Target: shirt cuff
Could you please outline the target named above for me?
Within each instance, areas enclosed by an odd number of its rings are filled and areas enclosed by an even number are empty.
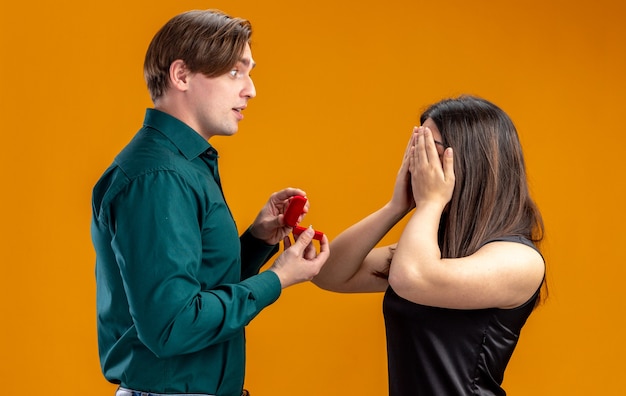
[[[272,271],[265,271],[257,275],[251,277],[241,282],[249,288],[258,305],[261,309],[275,302],[280,296],[282,289],[280,281],[277,274]]]

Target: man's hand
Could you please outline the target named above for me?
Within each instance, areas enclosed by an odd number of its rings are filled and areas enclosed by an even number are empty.
[[[288,236],[284,238],[285,250],[275,261],[269,269],[277,274],[283,288],[299,283],[308,281],[318,274],[320,270],[328,258],[330,253],[329,242],[325,234],[320,241],[320,249],[319,254],[311,241],[315,233],[310,226],[306,231],[302,232],[293,244]]]
[[[282,240],[292,231],[292,228],[284,223],[284,216],[285,210],[289,203],[289,199],[294,196],[305,196],[305,191],[295,188],[287,188],[280,191],[273,193],[266,204],[259,213],[251,226],[250,231],[255,238],[262,240],[271,245],[279,243]],[[308,201],[302,215],[297,221],[300,222],[305,213],[308,212]]]

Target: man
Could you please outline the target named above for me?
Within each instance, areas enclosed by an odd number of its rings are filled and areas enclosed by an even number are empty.
[[[318,253],[311,242],[314,232],[307,229],[292,246],[288,236],[292,229],[283,223],[284,210],[291,197],[306,194],[300,189],[288,188],[273,194],[250,227],[240,237],[222,192],[217,164],[217,152],[207,141],[214,136],[229,136],[235,133],[250,99],[257,95],[249,72],[255,65],[249,45],[251,30],[249,22],[214,11],[191,11],[174,17],[154,37],[146,53],[144,73],[155,108],[147,110],[143,127],[115,159],[93,190],[92,237],[96,253],[96,267],[99,350],[102,369],[107,380],[120,385],[117,396],[191,394],[226,396],[241,396],[243,390],[245,355],[244,327],[263,309],[278,299],[282,288],[310,279],[317,274],[329,255],[328,239],[323,236]],[[280,239],[285,239],[285,250],[266,271],[259,273],[261,266],[276,253]]]

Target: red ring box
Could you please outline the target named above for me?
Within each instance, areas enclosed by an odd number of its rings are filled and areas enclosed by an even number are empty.
[[[293,234],[298,235],[307,229],[298,225],[298,219],[302,214],[308,198],[301,196],[293,196],[290,200],[287,208],[284,215],[284,222],[291,227],[293,227]],[[321,240],[323,236],[323,233],[316,230],[313,239],[317,240]]]

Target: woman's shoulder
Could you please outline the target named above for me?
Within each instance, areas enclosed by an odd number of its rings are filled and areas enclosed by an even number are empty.
[[[484,246],[490,243],[499,242],[511,242],[521,244],[527,246],[531,248],[541,255],[541,251],[535,243],[527,237],[519,235],[504,235],[506,236],[501,236],[489,239],[482,245]],[[543,260],[543,255],[542,258]]]

